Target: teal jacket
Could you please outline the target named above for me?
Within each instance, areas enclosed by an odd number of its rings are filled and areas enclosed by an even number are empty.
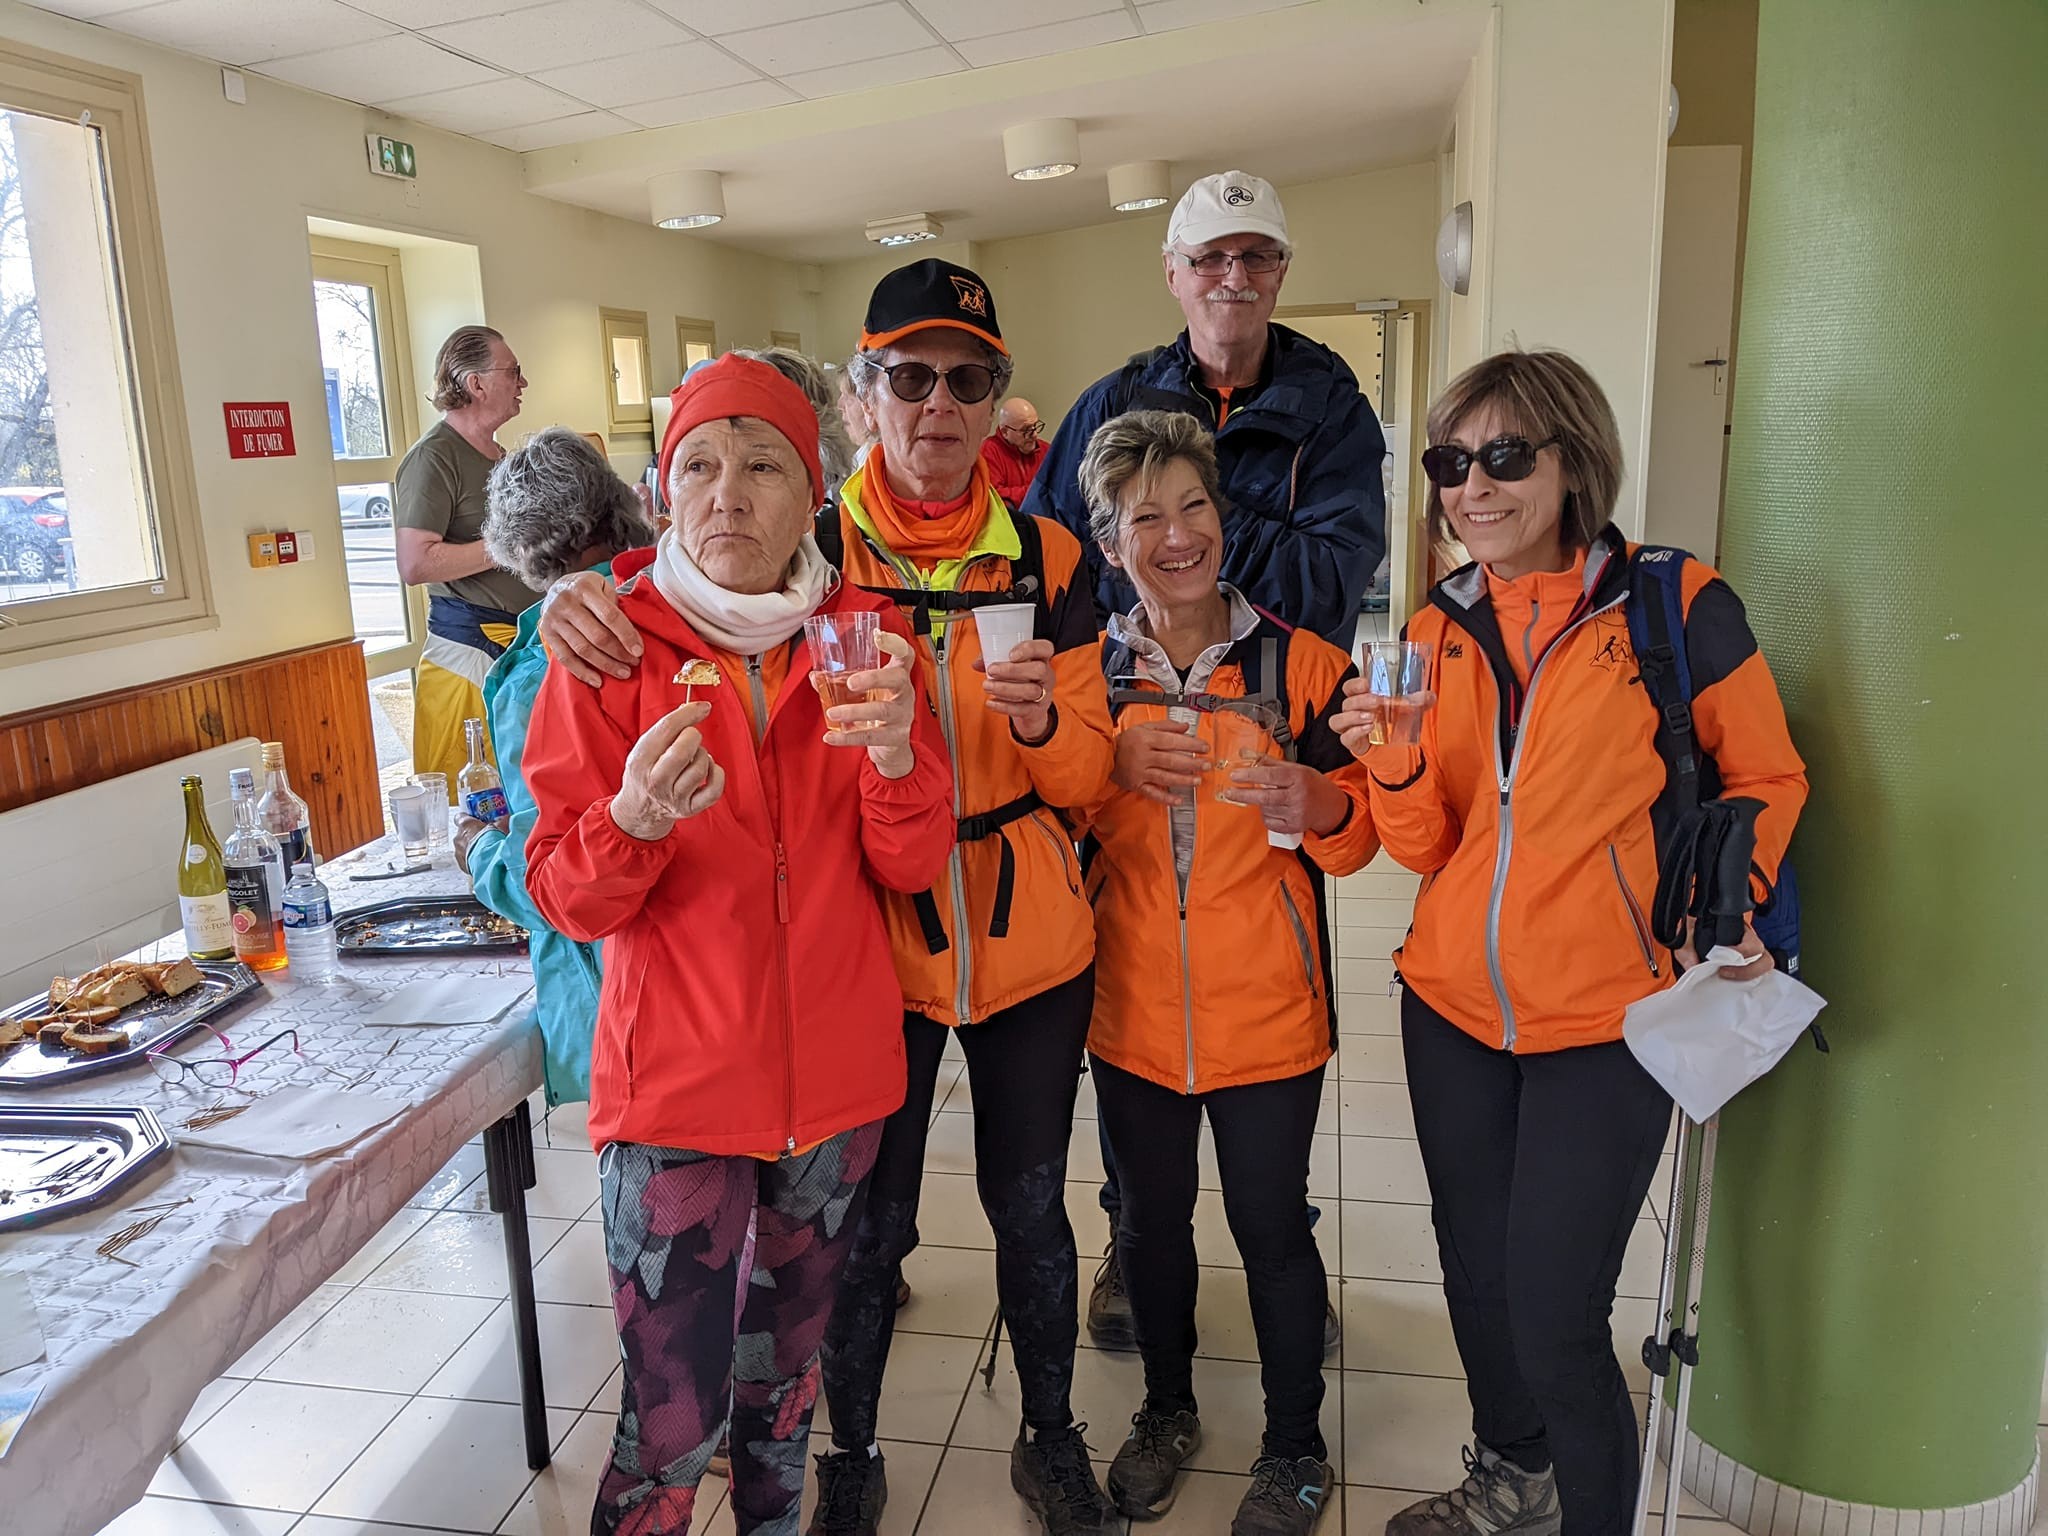
[[[509,807],[509,832],[488,828],[471,845],[468,862],[476,896],[493,911],[529,930],[538,1019],[545,1043],[545,1089],[548,1105],[589,1099],[592,1043],[600,994],[600,946],[571,940],[550,927],[528,894],[526,844],[539,813],[523,777],[522,762],[531,712],[550,660],[536,633],[541,605],[535,604],[520,616],[515,639],[494,664],[482,688],[491,736]],[[609,564],[597,568],[609,578]]]

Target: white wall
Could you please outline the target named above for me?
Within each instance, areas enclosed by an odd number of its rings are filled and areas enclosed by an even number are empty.
[[[716,320],[722,345],[766,340],[770,328],[815,333],[815,301],[798,293],[794,266],[539,198],[523,191],[519,159],[509,152],[248,75],[246,107],[224,101],[217,66],[1,0],[0,32],[19,42],[135,73],[141,77],[205,545],[219,626],[202,632],[50,660],[0,664],[0,714],[331,640],[353,632],[326,441],[324,391],[310,295],[309,214],[466,242],[479,248],[485,317],[508,334],[532,381],[522,416],[505,431],[506,442],[553,421],[592,431],[604,429],[599,305],[648,311],[655,381],[665,388],[676,376],[674,315],[701,314]],[[300,454],[275,461],[228,461],[220,407],[224,400],[289,400]],[[245,534],[284,526],[315,530],[315,562],[257,572],[247,566]],[[418,146],[421,175],[412,185],[368,174],[364,132],[395,130]],[[420,392],[427,391],[431,350],[414,358]]]
[[[1617,415],[1628,470],[1615,518],[1633,538],[1642,535],[1643,472],[1647,463],[1661,235],[1666,113],[1673,24],[1671,0],[1519,0],[1499,11],[1499,77],[1491,231],[1486,238],[1491,279],[1486,348],[1562,346],[1586,365],[1608,394]]]

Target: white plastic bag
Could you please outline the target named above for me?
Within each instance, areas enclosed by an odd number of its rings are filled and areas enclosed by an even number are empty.
[[[1748,981],[1723,977],[1722,969],[1747,965],[1749,959],[1730,947],[1716,947],[1671,988],[1630,1005],[1624,1016],[1624,1038],[1639,1062],[1695,1122],[1705,1122],[1741,1089],[1773,1068],[1823,1008],[1826,1000],[1800,982],[1777,969]]]

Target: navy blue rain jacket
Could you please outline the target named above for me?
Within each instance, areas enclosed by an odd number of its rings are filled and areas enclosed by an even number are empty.
[[[1223,579],[1237,586],[1251,603],[1298,628],[1310,629],[1349,652],[1361,599],[1385,552],[1384,439],[1377,419],[1347,364],[1328,348],[1282,325],[1272,325],[1267,382],[1235,399],[1216,443],[1225,501]],[[1093,538],[1077,475],[1088,441],[1100,424],[1130,409],[1184,411],[1214,431],[1216,408],[1193,382],[1200,377],[1185,330],[1171,345],[1138,355],[1088,389],[1067,414],[1023,505],[1026,513],[1056,518],[1078,536],[1088,554],[1100,625],[1137,602],[1125,575],[1107,564]]]

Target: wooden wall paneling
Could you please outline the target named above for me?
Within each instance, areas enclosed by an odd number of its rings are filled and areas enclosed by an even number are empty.
[[[382,834],[383,816],[366,673],[360,645],[350,640],[256,659],[214,674],[193,674],[0,719],[0,810],[11,809],[248,736],[284,742],[295,789],[308,801],[315,843],[323,857],[333,857]]]

